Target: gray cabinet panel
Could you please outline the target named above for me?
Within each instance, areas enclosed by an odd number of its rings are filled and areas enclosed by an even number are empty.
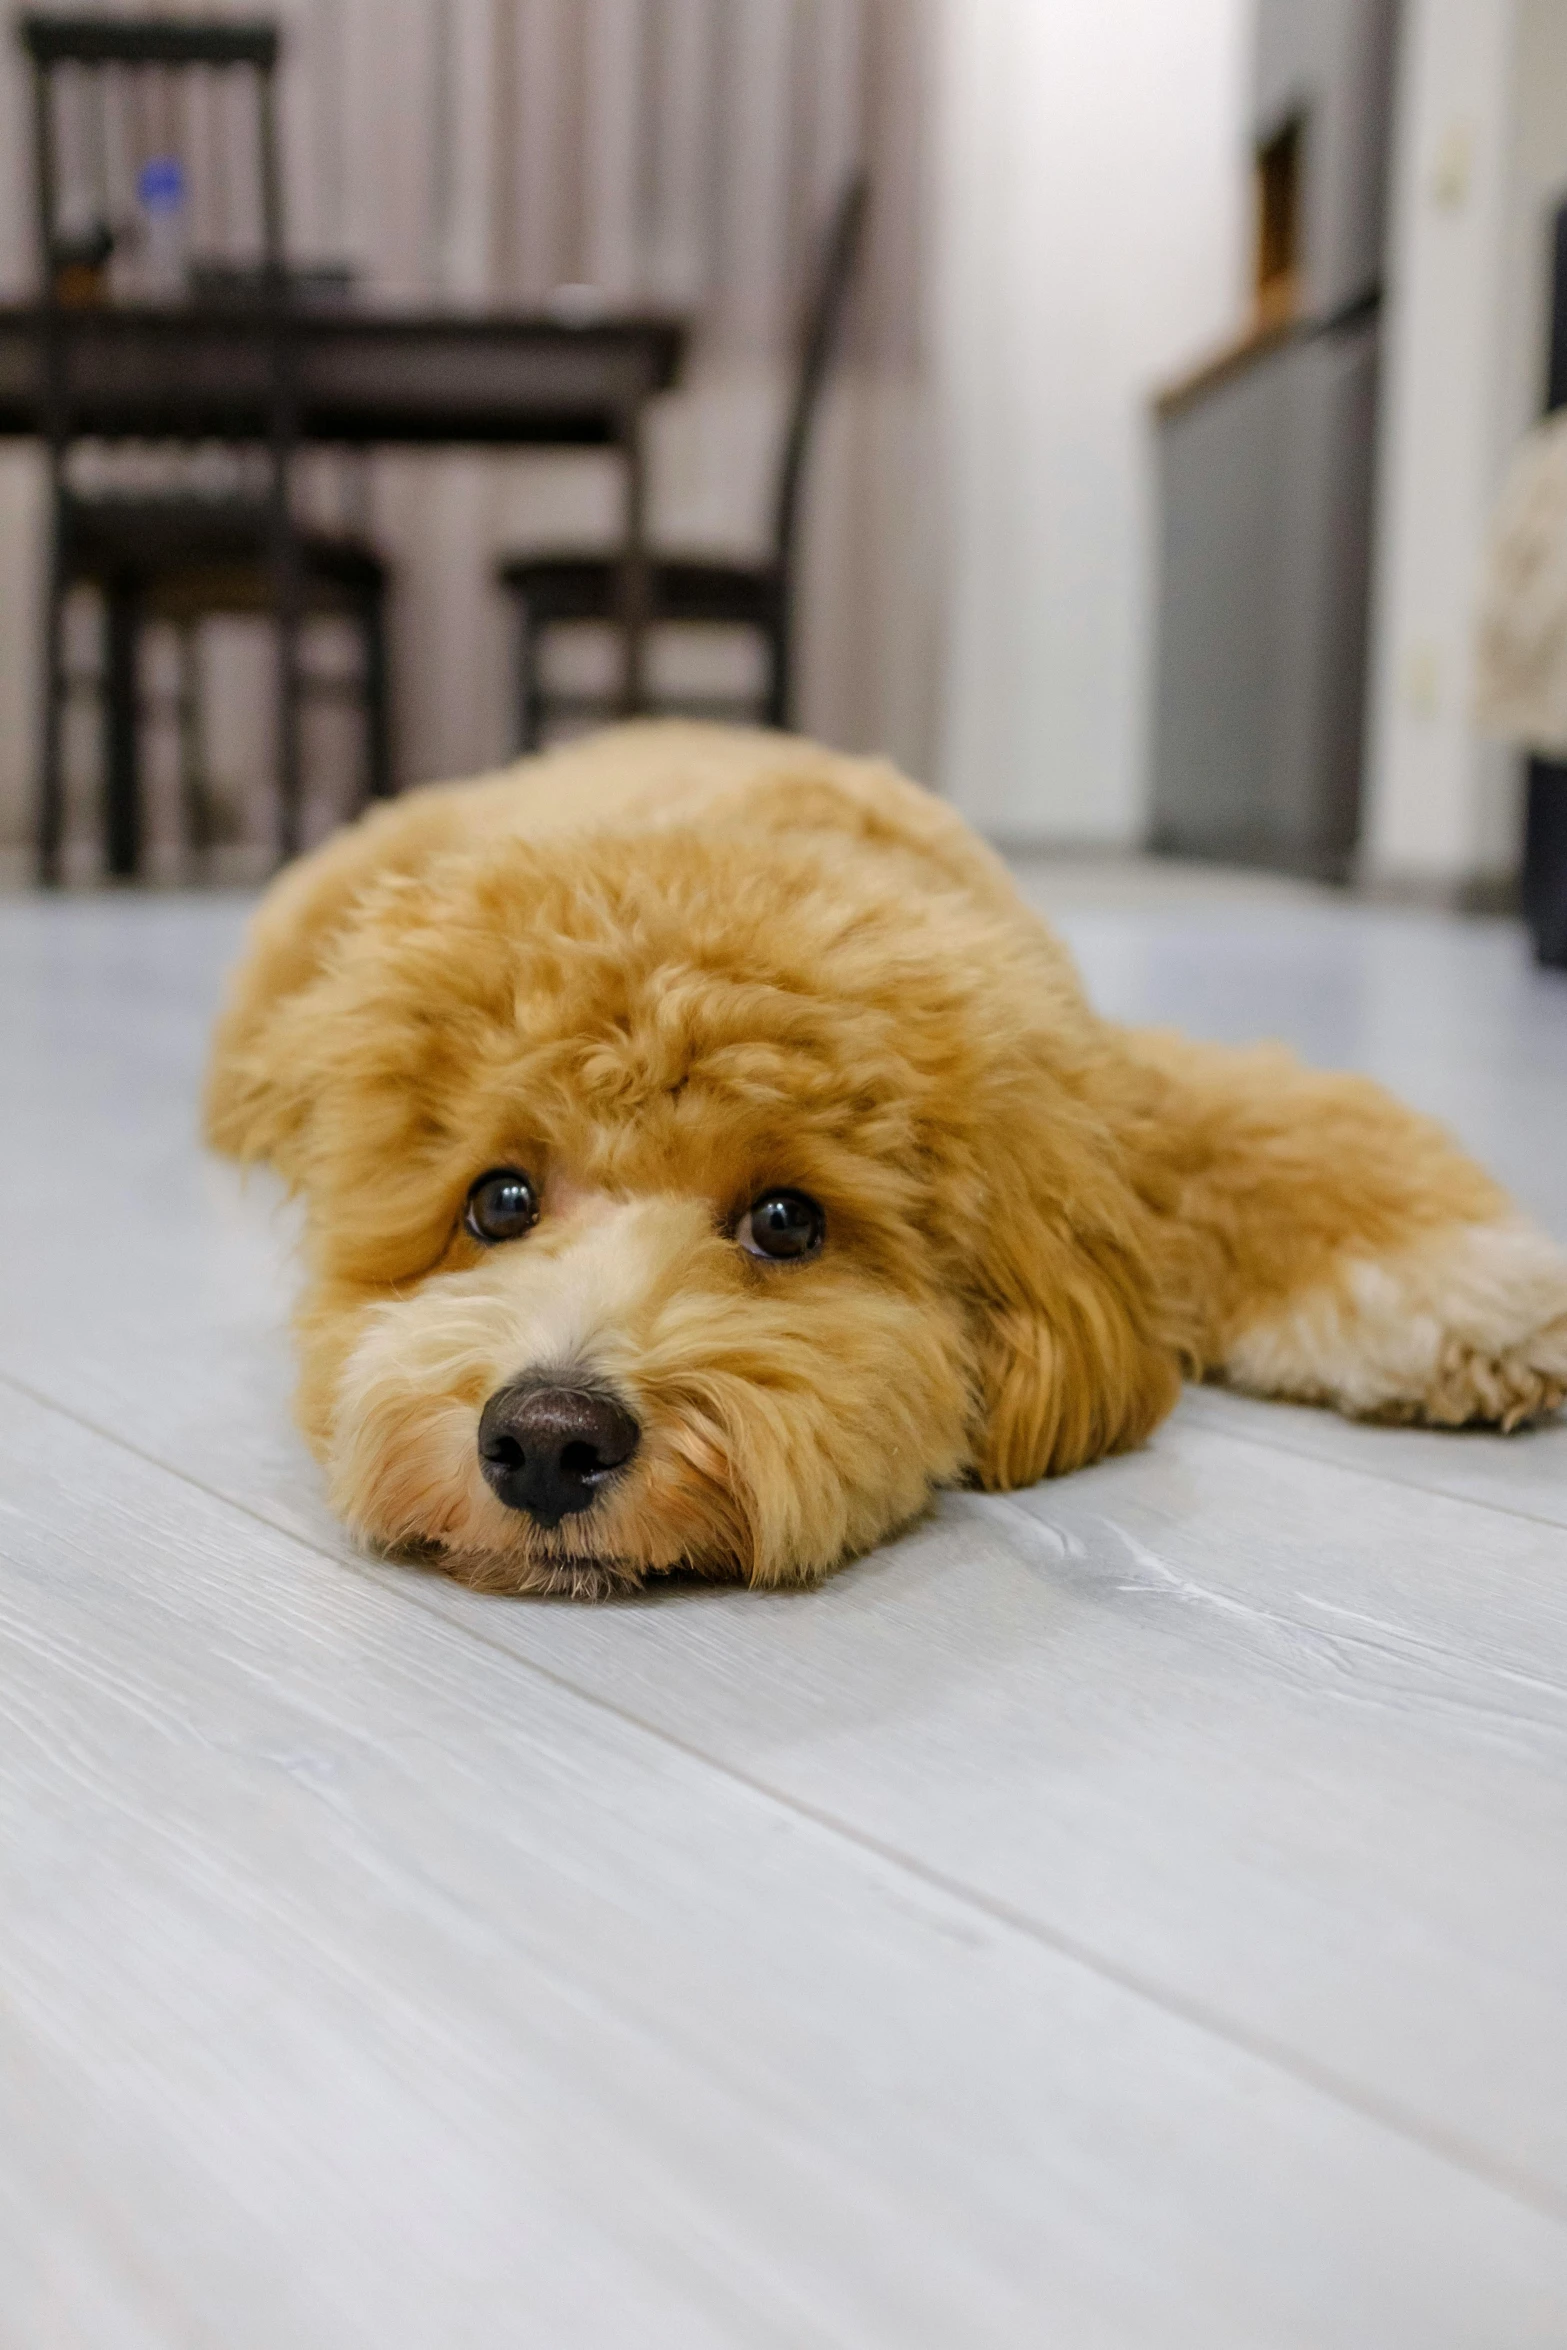
[[[1377,339],[1372,323],[1353,332],[1306,335],[1264,354],[1161,422],[1160,642],[1154,709],[1154,842],[1163,849],[1330,875],[1345,871],[1355,838],[1361,753]]]

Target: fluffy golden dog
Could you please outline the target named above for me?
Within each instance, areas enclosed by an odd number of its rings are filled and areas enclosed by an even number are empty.
[[[1184,1374],[1388,1418],[1508,1426],[1556,1406],[1567,1387],[1567,1261],[1439,1131],[1362,1079],[1309,1073],[1280,1049],[1227,1050],[1106,1023],[1089,1008],[1064,949],[1020,903],[1001,864],[942,804],[883,765],[770,734],[648,723],[616,730],[470,785],[423,790],[367,818],[281,877],[260,909],[217,1034],[206,1105],[210,1140],[240,1160],[269,1160],[307,1202],[309,1284],[298,1317],[301,1421],[349,1525],[374,1545],[421,1554],[486,1587],[600,1596],[677,1567],[764,1584],[812,1579],[916,1515],[940,1485],[1020,1486],[1138,1443],[1170,1408]]]

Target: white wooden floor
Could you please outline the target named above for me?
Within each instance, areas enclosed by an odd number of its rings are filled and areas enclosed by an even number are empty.
[[[239,930],[240,902],[165,898],[0,905],[0,2342],[6,2350],[817,2350],[1560,2350],[1567,2337],[1567,1427],[1509,1441],[1374,1431],[1200,1392],[1144,1454],[1008,1501],[952,1496],[929,1523],[811,1597],[682,1593],[600,1610],[478,1597],[352,1556],[286,1420],[287,1214],[197,1150],[192,1097],[215,984]],[[1515,933],[1252,888],[1096,891],[1068,872],[1066,926],[1105,1007],[1368,1067],[1456,1125],[1546,1221],[1567,1234],[1567,983],[1531,974]]]

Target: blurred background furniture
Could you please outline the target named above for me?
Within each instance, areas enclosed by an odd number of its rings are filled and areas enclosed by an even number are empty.
[[[617,451],[625,472],[627,528],[617,561],[623,577],[642,562],[643,417],[648,401],[677,379],[689,332],[685,320],[663,312],[617,314],[579,324],[533,312],[435,311],[355,303],[336,308],[297,304],[267,313],[245,302],[213,299],[158,309],[126,304],[53,311],[48,304],[0,305],[0,436],[47,432],[49,367],[62,344],[67,352],[74,431],[104,439],[183,437],[193,443],[254,443],[265,436],[275,403],[275,346],[281,326],[288,340],[291,445],[357,449],[388,447],[601,448]],[[138,803],[136,728],[127,722],[118,736],[123,806]],[[166,576],[156,590],[161,610],[177,610],[181,582]],[[323,547],[314,561],[324,597],[328,556]],[[213,557],[212,540],[194,540],[191,552]],[[127,622],[119,659],[128,674]],[[192,565],[198,587],[211,575]]]
[[[214,614],[266,615],[276,631],[276,842],[281,857],[300,845],[302,705],[309,699],[348,692],[364,715],[363,790],[382,795],[391,789],[385,562],[363,538],[303,528],[294,516],[290,482],[298,435],[291,313],[297,297],[286,272],[275,87],[279,42],[274,24],[258,21],[33,15],[19,22],[32,70],[43,337],[43,427],[48,446],[52,515],[36,845],[40,878],[57,879],[64,817],[63,724],[69,695],[82,683],[97,691],[104,713],[103,801],[106,869],[119,877],[138,870],[141,842],[139,654],[144,627],[162,620],[180,632],[179,762],[186,845],[201,848],[209,828],[202,758],[199,627]],[[178,465],[155,485],[83,486],[80,445],[102,432],[92,410],[93,313],[125,290],[138,302],[181,307],[197,246],[260,355],[265,388],[250,447],[204,486]],[[66,654],[66,600],[83,584],[97,589],[104,609],[104,659],[96,680],[72,676]],[[348,620],[359,638],[358,681],[307,672],[301,656],[302,623],[326,616]],[[188,455],[200,429],[181,396],[206,389],[190,379],[171,382],[160,413],[140,418],[141,433]]]
[[[1161,395],[1156,404],[1160,509],[1151,843],[1156,850],[1269,866],[1331,880],[1346,877],[1359,828],[1366,687],[1384,217],[1396,0],[1263,0],[1258,15],[1254,102],[1257,236],[1253,327],[1237,345]]]
[[[844,185],[822,238],[802,323],[798,364],[772,503],[771,543],[764,557],[749,563],[655,550],[647,560],[643,621],[648,628],[674,624],[745,629],[760,639],[764,664],[761,691],[748,697],[641,696],[641,706],[712,716],[758,716],[771,727],[792,724],[791,625],[803,482],[817,415],[851,288],[869,199],[868,178],[857,173]],[[564,626],[612,622],[623,605],[622,558],[579,550],[525,556],[502,562],[496,576],[515,604],[516,747],[525,751],[538,747],[552,718],[599,718],[624,705],[600,695],[551,689],[544,672],[549,636]]]
[[[193,0],[203,16],[265,10],[283,23],[276,87],[291,286],[309,286],[294,359],[317,380],[300,391],[296,513],[370,534],[396,573],[387,618],[396,690],[391,764],[398,780],[477,771],[507,755],[514,728],[511,604],[494,579],[501,558],[559,546],[635,557],[626,398],[603,408],[612,371],[646,412],[648,531],[661,546],[751,560],[771,542],[766,510],[796,366],[800,301],[824,219],[862,160],[878,195],[856,276],[853,340],[825,393],[809,464],[792,646],[796,708],[825,738],[900,749],[919,772],[936,701],[935,483],[918,293],[924,246],[923,52],[901,10],[877,0],[775,0],[737,11],[708,0],[617,0],[609,9],[543,0],[397,0],[395,38],[380,6],[328,0]],[[0,876],[32,864],[47,474],[22,320],[0,322],[13,441],[0,447]],[[200,635],[211,801],[223,822],[205,879],[259,880],[275,845],[270,622],[215,619]],[[37,281],[27,52],[0,37],[0,306],[32,304]],[[98,708],[83,693],[65,725],[65,876],[86,883],[100,871]],[[312,838],[356,798],[361,740],[356,714],[306,711],[302,831]],[[172,722],[143,723],[142,877],[169,881],[183,873]],[[654,682],[747,686],[762,660],[756,634],[703,628],[659,637]],[[584,674],[622,700],[634,630],[622,625],[562,646],[551,679]],[[163,626],[144,629],[143,693],[162,710],[172,703],[178,637]],[[243,294],[241,255],[219,279],[200,246],[189,254],[190,311]],[[71,598],[67,631],[73,668],[96,667],[99,599],[85,588]],[[358,669],[348,630],[309,625],[306,654]],[[667,399],[645,374],[668,325],[685,353]],[[326,440],[326,406],[354,411],[352,464]],[[461,429],[475,373],[487,381],[490,419],[477,434]],[[375,371],[392,367],[415,431],[394,415]],[[352,335],[328,352],[315,335],[328,307]],[[629,320],[638,329],[635,363],[611,335]],[[95,0],[134,22],[149,0]],[[128,280],[98,317],[132,310]],[[385,324],[380,351],[358,329]],[[566,425],[552,444],[546,409]]]

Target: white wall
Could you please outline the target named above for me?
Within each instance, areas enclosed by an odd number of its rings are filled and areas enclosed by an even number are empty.
[[[935,79],[937,173],[933,337],[945,437],[949,598],[942,781],[968,815],[1010,838],[1127,842],[1143,829],[1153,506],[1147,395],[1156,382],[1235,330],[1243,307],[1249,225],[1248,132],[1249,5],[1232,0],[942,0]]]
[[[1384,398],[1364,869],[1373,880],[1446,889],[1508,873],[1520,846],[1516,758],[1479,738],[1470,722],[1473,604],[1489,512],[1510,447],[1538,408],[1542,391],[1548,212],[1567,190],[1567,9],[1560,0],[1407,0],[1396,129],[1389,263],[1388,372]]]

